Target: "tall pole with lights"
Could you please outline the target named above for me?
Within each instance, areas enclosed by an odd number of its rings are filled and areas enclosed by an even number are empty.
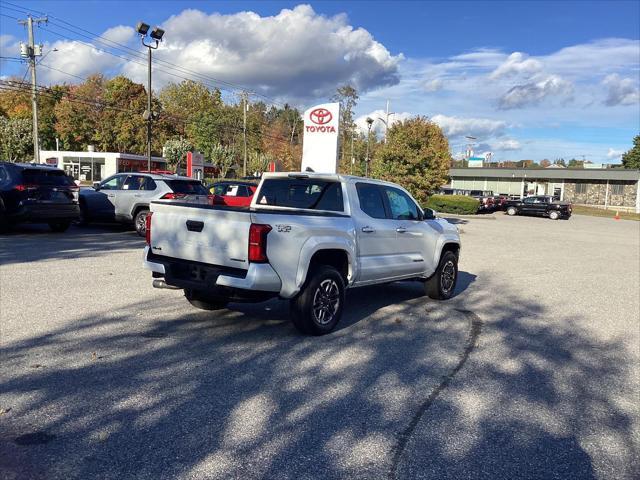
[[[370,148],[370,139],[371,129],[374,122],[373,118],[367,117],[366,122],[368,126],[367,145],[366,153],[365,166],[365,177],[369,177],[369,172],[370,160],[369,156]]]
[[[147,126],[147,169],[151,172],[151,150],[152,128],[152,123],[156,116],[152,111],[152,63],[152,50],[157,49],[165,31],[157,26],[149,33],[150,26],[143,22],[138,22],[136,29],[137,33],[141,36],[141,40],[143,45],[148,48],[148,74],[147,97],[147,108],[142,117],[146,120]],[[146,43],[145,40],[147,34],[153,39],[153,43]]]

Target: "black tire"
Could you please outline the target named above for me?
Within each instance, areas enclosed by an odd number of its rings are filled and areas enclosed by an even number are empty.
[[[320,266],[309,272],[307,280],[301,291],[291,302],[291,318],[294,325],[299,331],[305,334],[318,336],[330,333],[337,325],[342,315],[345,301],[345,286],[343,278],[335,268],[328,266]]]
[[[80,208],[80,214],[77,224],[83,226],[88,226],[90,223],[90,219],[86,205],[85,205],[83,201],[79,206]]]
[[[510,216],[513,216],[517,214],[517,209],[514,207],[509,207],[506,209],[506,213]]]
[[[10,225],[5,213],[4,206],[0,200],[0,233],[5,233],[9,231],[10,227]]]
[[[49,226],[53,232],[60,233],[65,232],[69,227],[71,223],[70,221],[59,221],[57,222],[51,222],[50,221]]]
[[[553,210],[549,212],[549,218],[552,220],[557,220],[561,217],[560,216],[559,212]]]
[[[210,297],[205,294],[201,292],[190,290],[185,290],[184,293],[186,298],[191,305],[199,309],[209,311],[213,311],[223,309],[227,306],[228,302],[223,299]]]
[[[438,267],[433,275],[425,281],[425,292],[430,298],[440,300],[445,300],[449,299],[453,296],[458,276],[458,256],[453,252],[447,251],[442,254]]]
[[[149,209],[140,209],[136,214],[134,218],[134,225],[137,232],[139,236],[144,237],[146,236],[146,218],[149,213]]]

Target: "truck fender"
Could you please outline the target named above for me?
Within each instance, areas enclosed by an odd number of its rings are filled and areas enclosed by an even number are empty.
[[[444,245],[453,243],[457,245],[460,250],[461,247],[459,238],[457,235],[444,233],[438,239],[434,253],[433,264],[437,269],[439,263]]]
[[[306,281],[312,257],[317,252],[323,250],[344,250],[347,256],[348,266],[347,284],[351,284],[356,277],[357,272],[356,255],[355,256],[356,249],[355,240],[345,237],[338,238],[327,236],[310,237],[302,246],[296,275],[295,288],[295,292],[287,292],[292,295],[296,295]]]

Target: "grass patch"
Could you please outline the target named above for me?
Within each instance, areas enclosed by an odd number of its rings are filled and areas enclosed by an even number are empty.
[[[614,218],[616,211],[611,209],[608,210],[597,208],[579,205],[572,205],[572,214],[595,216],[601,217]],[[640,221],[640,214],[627,212],[619,211],[619,215],[621,219],[633,220]]]

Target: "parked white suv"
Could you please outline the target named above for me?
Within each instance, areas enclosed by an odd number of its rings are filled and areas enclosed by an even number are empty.
[[[457,228],[428,210],[423,211],[407,191],[395,184],[364,178],[331,174],[301,173],[276,173],[264,175],[250,207],[205,206],[155,201],[151,203],[151,213],[147,218],[148,245],[144,253],[144,263],[153,273],[155,287],[184,289],[186,297],[194,306],[209,310],[222,308],[230,301],[261,301],[273,296],[291,300],[291,318],[301,332],[317,335],[328,333],[337,325],[345,304],[345,289],[406,279],[416,279],[424,283],[427,295],[437,299],[449,299],[453,294],[457,278],[460,240]]]
[[[79,198],[81,218],[81,223],[85,225],[93,221],[106,221],[126,223],[133,223],[138,234],[144,237],[146,230],[146,217],[149,211],[149,204],[154,200],[178,200],[185,202],[208,204],[208,191],[200,181],[176,175],[134,172],[116,174],[100,182],[94,182],[93,189],[81,189]]]

